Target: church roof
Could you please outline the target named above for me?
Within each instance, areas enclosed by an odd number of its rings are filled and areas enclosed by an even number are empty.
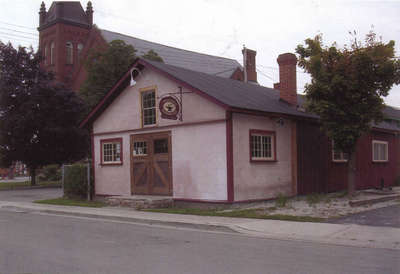
[[[106,30],[100,30],[102,35],[106,42],[110,42],[114,40],[121,40],[128,44],[132,45],[137,50],[136,55],[138,56],[142,56],[150,50],[155,51],[163,59],[164,63],[194,71],[201,72],[226,78],[230,78],[236,69],[241,66],[239,62],[233,59],[215,56],[191,51],[168,46],[148,41],[134,37]]]
[[[90,28],[90,25],[87,18],[86,14],[81,5],[80,2],[74,1],[54,1],[46,14],[43,24],[39,28],[39,30],[59,22],[70,23],[68,24],[73,24],[85,27]]]

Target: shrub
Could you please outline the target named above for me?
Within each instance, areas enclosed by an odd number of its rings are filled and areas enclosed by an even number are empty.
[[[395,180],[395,186],[400,186],[400,176],[398,176]]]
[[[87,166],[83,164],[75,164],[69,165],[64,167],[64,196],[70,198],[85,198],[87,195]]]
[[[53,165],[48,165],[42,168],[41,172],[43,173],[40,175],[40,179],[44,181],[57,181],[61,180],[61,168],[56,164],[51,164]]]
[[[311,205],[316,204],[322,201],[324,197],[324,195],[322,194],[317,193],[313,193],[311,194],[306,196],[307,203],[311,206]]]
[[[288,199],[287,197],[280,193],[279,192],[277,199],[275,201],[276,207],[285,207],[287,203]]]

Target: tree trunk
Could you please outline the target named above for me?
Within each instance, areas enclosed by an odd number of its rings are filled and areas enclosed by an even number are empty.
[[[36,184],[36,168],[30,168],[31,182],[31,186],[35,186]]]
[[[351,152],[353,153],[349,153],[347,178],[348,180],[348,194],[351,198],[354,195],[355,189],[356,169],[356,156],[355,152]]]

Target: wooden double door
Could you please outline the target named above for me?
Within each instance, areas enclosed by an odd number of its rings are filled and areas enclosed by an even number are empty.
[[[134,194],[161,195],[172,195],[172,174],[171,151],[171,132],[163,132],[161,133],[132,135],[130,140],[131,162],[131,193]]]

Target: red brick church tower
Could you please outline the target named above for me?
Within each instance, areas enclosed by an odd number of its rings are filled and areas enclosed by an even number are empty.
[[[69,87],[74,89],[74,82],[79,69],[80,69],[84,50],[87,46],[88,41],[93,25],[93,11],[91,2],[89,1],[85,12],[79,2],[64,1],[60,2],[53,2],[48,12],[43,1],[41,5],[39,15],[39,48],[44,57],[43,67],[55,73],[56,80],[65,84]]]

